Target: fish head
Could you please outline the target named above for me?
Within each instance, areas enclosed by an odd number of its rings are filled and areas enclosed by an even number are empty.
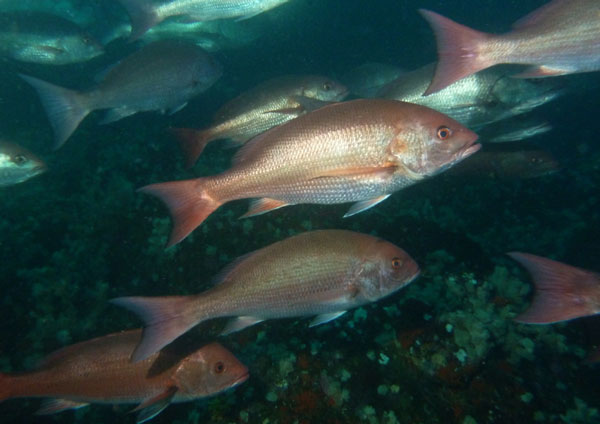
[[[392,140],[389,149],[394,161],[415,179],[431,176],[439,173],[478,151],[482,145],[475,143],[478,137],[475,133],[453,119],[432,109],[418,105],[411,105],[406,114],[398,116],[396,136]]]
[[[505,176],[512,176],[520,178],[534,178],[551,174],[556,172],[560,169],[560,165],[554,157],[549,153],[542,150],[525,150],[523,151],[509,152],[500,158],[500,160],[495,165],[500,173]]]
[[[193,61],[192,65],[187,69],[188,75],[181,75],[187,83],[187,97],[192,97],[205,91],[209,88],[222,76],[223,70],[221,63],[207,54],[202,54],[198,59]]]
[[[53,63],[73,63],[87,61],[104,53],[104,47],[90,35],[86,33],[81,33],[61,38],[60,40],[56,40],[56,44],[42,46],[41,48],[47,55],[52,56]]]
[[[419,274],[420,270],[418,265],[410,256],[407,252],[395,245],[382,239],[378,239],[368,250],[367,255],[369,259],[363,262],[360,281],[362,286],[361,289],[362,294],[368,301],[375,301],[389,295],[411,283]]]
[[[564,93],[564,91],[557,82],[549,81],[549,79],[541,80],[515,78],[507,75],[504,75],[496,80],[490,90],[487,101],[509,111],[510,115],[514,115],[526,113],[555,99]]]
[[[243,364],[228,350],[218,343],[211,343],[201,348],[181,361],[175,371],[174,379],[182,396],[193,398],[215,394],[236,386],[246,381],[249,375],[248,368]]]
[[[46,171],[46,167],[45,163],[30,152],[20,146],[10,143],[4,142],[0,142],[0,185],[10,185],[23,182]]]
[[[305,79],[305,81],[302,85],[302,91],[301,95],[308,98],[324,101],[341,101],[348,95],[349,91],[347,87],[338,81],[326,77],[316,76],[312,76]]]

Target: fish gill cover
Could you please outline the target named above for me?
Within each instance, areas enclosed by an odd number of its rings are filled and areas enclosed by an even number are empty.
[[[343,76],[366,63],[385,64],[381,78],[365,77],[369,91],[437,60],[435,33],[417,10],[428,9],[480,32],[506,34],[515,21],[548,2],[544,0],[515,1],[367,0],[293,0],[225,19],[195,22],[188,16],[169,16],[132,42],[130,13],[120,2],[26,0],[0,2],[0,13],[24,12],[50,14],[70,21],[82,31],[65,31],[32,22],[0,28],[2,64],[0,68],[0,140],[22,146],[43,160],[46,169],[1,187],[0,242],[0,372],[33,370],[44,356],[58,348],[144,324],[136,316],[109,303],[114,297],[186,295],[207,291],[220,271],[237,258],[300,233],[325,229],[343,229],[377,236],[403,248],[420,266],[420,277],[399,292],[373,304],[361,306],[328,323],[310,329],[308,318],[269,320],[226,336],[218,336],[225,324],[221,319],[206,321],[183,336],[182,343],[196,346],[219,341],[250,369],[250,379],[235,389],[208,399],[167,408],[154,422],[187,423],[588,423],[600,423],[599,357],[600,325],[597,315],[550,325],[533,325],[513,320],[529,308],[536,292],[532,277],[505,253],[527,252],[600,273],[600,151],[597,134],[600,86],[598,72],[523,81],[518,84],[508,79],[467,90],[473,100],[443,109],[450,116],[495,116],[494,123],[477,129],[483,149],[447,171],[406,188],[366,211],[344,219],[349,204],[300,204],[241,220],[247,209],[247,200],[234,201],[218,209],[182,242],[165,250],[172,224],[165,206],[136,190],[149,184],[215,175],[230,168],[234,151],[220,142],[207,145],[193,168],[187,168],[172,128],[208,128],[219,120],[214,115],[223,105],[263,82],[286,75],[319,75],[347,84]],[[102,124],[106,111],[92,111],[60,149],[54,151],[55,133],[37,93],[19,74],[83,93],[93,90],[125,59],[149,43],[168,38],[200,45],[222,69],[222,76],[200,93],[183,91],[197,86],[200,73],[178,74],[176,102],[143,102],[154,91],[140,71],[135,108],[114,110],[122,120]],[[35,415],[39,399],[18,399],[0,403],[0,423],[135,422],[131,405],[94,406],[48,417]],[[282,99],[273,113],[301,115],[312,110],[305,96]],[[529,91],[518,105],[506,94],[526,86]],[[0,165],[14,169],[23,158],[10,162],[0,148]],[[500,64],[500,72],[515,73],[523,69]],[[102,44],[101,55],[81,47]],[[576,0],[575,4],[597,6],[594,1]]]

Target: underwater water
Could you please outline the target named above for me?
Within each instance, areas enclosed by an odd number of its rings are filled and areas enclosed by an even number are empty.
[[[145,112],[102,126],[100,112],[90,113],[60,150],[53,150],[54,134],[36,92],[17,74],[26,74],[70,88],[90,87],[97,72],[140,48],[121,36],[106,44],[104,54],[80,63],[56,66],[3,59],[0,68],[0,137],[23,145],[44,159],[49,171],[22,184],[0,188],[0,371],[13,373],[32,369],[45,355],[63,346],[144,324],[137,316],[108,302],[114,297],[196,294],[212,286],[212,278],[235,258],[293,235],[316,229],[344,229],[375,235],[402,247],[420,264],[421,276],[406,288],[378,302],[352,310],[334,321],[309,329],[307,318],[268,320],[228,336],[219,336],[225,320],[206,321],[184,335],[182,342],[200,344],[217,340],[249,368],[250,378],[240,386],[210,398],[171,405],[151,421],[155,423],[508,423],[600,423],[600,366],[594,359],[600,346],[600,322],[597,315],[549,325],[524,324],[512,320],[530,304],[534,291],[530,276],[506,252],[529,252],[600,273],[600,147],[597,141],[600,91],[599,72],[557,77],[566,93],[530,113],[551,123],[553,130],[519,143],[551,153],[562,165],[556,172],[532,178],[486,172],[461,175],[443,173],[400,191],[372,209],[344,219],[348,205],[295,205],[247,219],[237,219],[247,211],[247,199],[222,206],[182,242],[165,250],[171,226],[168,210],[156,199],[135,191],[146,184],[212,175],[228,168],[234,151],[215,143],[208,146],[193,169],[186,169],[169,127],[206,127],[217,109],[231,98],[267,79],[286,74],[318,74],[340,79],[349,69],[367,62],[381,62],[411,70],[436,60],[434,32],[416,10],[426,8],[486,32],[506,32],[514,21],[547,1],[457,0],[291,0],[248,20],[228,21],[228,31],[243,29],[211,54],[223,65],[223,76],[174,115]],[[15,399],[0,403],[0,423],[134,423],[133,405],[99,405],[38,417],[39,399]],[[129,19],[119,3],[67,0],[56,2],[20,2],[19,8],[42,8],[75,20],[97,37]],[[482,151],[498,149],[482,140]]]

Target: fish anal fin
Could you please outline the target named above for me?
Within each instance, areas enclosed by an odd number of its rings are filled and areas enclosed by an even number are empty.
[[[371,199],[358,202],[353,205],[343,217],[349,217],[364,211],[373,207],[383,201],[387,199],[391,194],[387,194]]]
[[[511,77],[520,78],[540,78],[544,77],[565,75],[571,73],[571,71],[563,69],[549,67],[542,65],[540,66],[532,66],[525,69],[524,71],[514,75]]]
[[[229,321],[226,326],[221,333],[221,335],[225,335],[233,333],[241,330],[248,327],[264,321],[264,319],[256,317],[248,316],[240,316]]]
[[[342,315],[346,313],[346,311],[339,311],[331,313],[323,314],[317,316],[310,322],[309,327],[312,327],[320,325],[331,321],[336,319]]]
[[[288,205],[288,203],[286,202],[268,198],[260,198],[252,201],[248,211],[240,217],[240,219],[254,216],[263,214],[268,212]]]
[[[156,396],[146,400],[131,411],[131,412],[135,412],[139,411],[136,418],[136,423],[139,424],[147,421],[155,417],[167,407],[170,403],[178,389],[176,386],[170,386],[168,389]]]
[[[83,402],[78,402],[66,399],[55,398],[53,399],[47,399],[43,401],[40,407],[35,414],[38,415],[45,415],[57,413],[68,410],[81,408],[89,405],[89,403]]]
[[[530,273],[535,286],[535,291],[532,303],[527,310],[514,319],[519,322],[535,324],[544,324],[565,321],[598,313],[599,306],[594,304],[589,298],[599,291],[600,279],[596,274],[552,260],[527,253],[515,252],[509,252],[509,256],[521,264]]]

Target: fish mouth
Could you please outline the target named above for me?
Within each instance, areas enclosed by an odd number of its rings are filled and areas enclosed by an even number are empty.
[[[470,156],[475,153],[481,149],[482,145],[478,143],[474,143],[476,144],[471,144],[464,147],[459,153],[457,158],[458,160],[462,160]]]
[[[245,382],[249,377],[249,371],[246,371],[246,372],[232,383],[231,387],[235,387]]]

